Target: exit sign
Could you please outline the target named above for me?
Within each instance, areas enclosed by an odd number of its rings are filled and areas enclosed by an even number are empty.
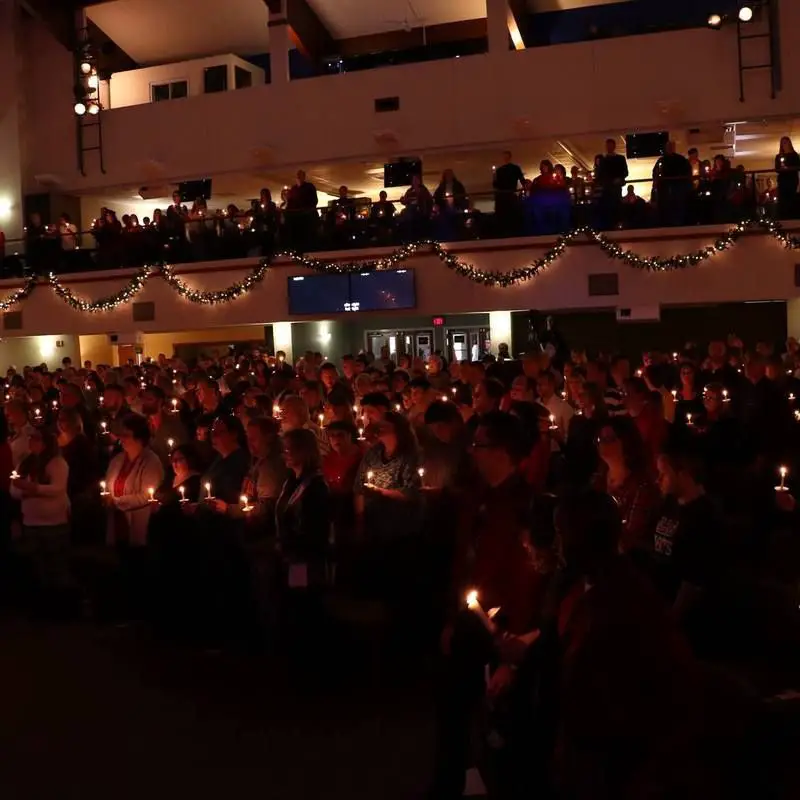
[[[435,327],[440,327],[445,325],[445,318],[443,317],[433,317],[432,320],[432,325]]]

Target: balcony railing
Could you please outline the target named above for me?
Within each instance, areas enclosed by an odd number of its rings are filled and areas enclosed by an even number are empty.
[[[107,224],[96,220],[86,232],[60,231],[58,226],[29,227],[23,240],[6,240],[2,268],[4,278],[48,272],[61,273],[132,267],[161,262],[181,263],[252,258],[287,250],[303,252],[349,250],[399,245],[405,242],[434,239],[442,242],[498,239],[525,236],[554,236],[583,225],[602,230],[662,228],[734,223],[752,217],[792,219],[800,217],[800,197],[769,171],[743,173],[735,170],[721,178],[696,176],[691,179],[626,181],[624,186],[603,186],[582,180],[542,189],[534,185],[528,193],[492,193],[458,197],[440,195],[417,204],[397,200],[381,204],[362,198],[344,204],[302,211],[263,208],[256,203],[247,211],[230,209],[179,216],[175,214],[164,215],[158,224]],[[650,200],[635,193],[639,186]]]

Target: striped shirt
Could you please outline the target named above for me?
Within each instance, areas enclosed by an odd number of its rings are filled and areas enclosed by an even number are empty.
[[[609,416],[623,416],[627,413],[621,393],[616,388],[607,388],[604,392],[604,400]]]

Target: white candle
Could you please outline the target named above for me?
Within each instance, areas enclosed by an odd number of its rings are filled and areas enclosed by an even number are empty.
[[[170,438],[167,440],[167,444],[170,451],[173,449],[174,445],[174,439]]]
[[[425,474],[425,468],[421,467],[418,470],[418,474],[421,479],[424,478]]]
[[[100,492],[101,496],[106,496],[110,493],[106,490],[106,485],[107,487],[106,481],[100,481],[99,485],[101,490]]]
[[[402,406],[399,404],[395,404],[395,410],[398,414],[399,413],[402,411]]]
[[[788,473],[788,468],[785,466],[781,466],[779,469],[780,481],[780,485],[775,487],[775,491],[780,492],[786,492],[789,490],[785,485],[785,480]]]
[[[442,395],[441,397],[441,401],[446,402],[450,401],[449,400],[449,397],[446,395]]]
[[[452,387],[451,389],[451,393],[454,397],[457,393],[457,387]]]
[[[325,414],[321,413],[318,415],[319,425],[320,427],[324,427],[324,415]]]
[[[723,402],[726,403],[730,402],[729,393],[727,389],[723,389],[722,394]]]
[[[211,489],[212,487],[210,482],[206,482],[204,485],[207,494],[206,497],[208,499],[213,499],[213,494],[212,496]]]
[[[491,634],[495,634],[495,627],[491,619],[485,612],[479,603],[477,590],[470,590],[466,596],[466,602],[467,608],[478,616],[485,627]]]
[[[101,423],[101,427],[103,434],[106,434],[107,432],[107,423],[106,421],[102,421]]]
[[[794,403],[795,399],[795,395],[792,393],[791,392],[788,396],[788,399],[790,403]]]
[[[37,407],[36,409],[35,407],[34,413],[36,418],[39,419],[41,418],[41,410]]]
[[[18,473],[16,469],[14,469],[10,474],[10,479],[12,480],[16,480],[20,478],[20,474]]]
[[[147,490],[149,497],[149,502],[154,504],[155,500],[154,493],[155,495],[155,490],[153,487],[149,487]]]
[[[557,430],[558,426],[556,424],[556,418],[554,414],[549,415],[550,426],[550,430]]]
[[[58,401],[54,400],[52,403],[53,410],[58,408]]]
[[[677,391],[678,390],[675,389],[671,390],[671,394],[674,400],[678,399],[677,398]]]
[[[181,494],[180,502],[182,503],[187,502],[185,495],[185,488],[182,484],[179,488],[180,496]]]
[[[248,498],[245,494],[240,497],[241,507],[243,512],[246,513],[250,512],[253,508],[253,506],[249,504]]]
[[[374,476],[374,472],[369,470],[366,474],[366,480],[365,485],[368,486],[372,485],[372,483]]]
[[[172,413],[177,413],[178,401],[176,398],[173,398],[171,402],[172,404]]]
[[[687,413],[686,416],[686,423],[688,427],[692,427],[693,426],[692,415],[691,413]]]
[[[277,419],[280,419],[281,413],[281,408],[278,404],[274,404],[272,409],[273,417]]]

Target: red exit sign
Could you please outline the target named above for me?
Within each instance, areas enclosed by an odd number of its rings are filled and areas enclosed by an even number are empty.
[[[440,327],[445,325],[445,318],[443,317],[433,317],[432,320],[432,325],[435,327]]]

